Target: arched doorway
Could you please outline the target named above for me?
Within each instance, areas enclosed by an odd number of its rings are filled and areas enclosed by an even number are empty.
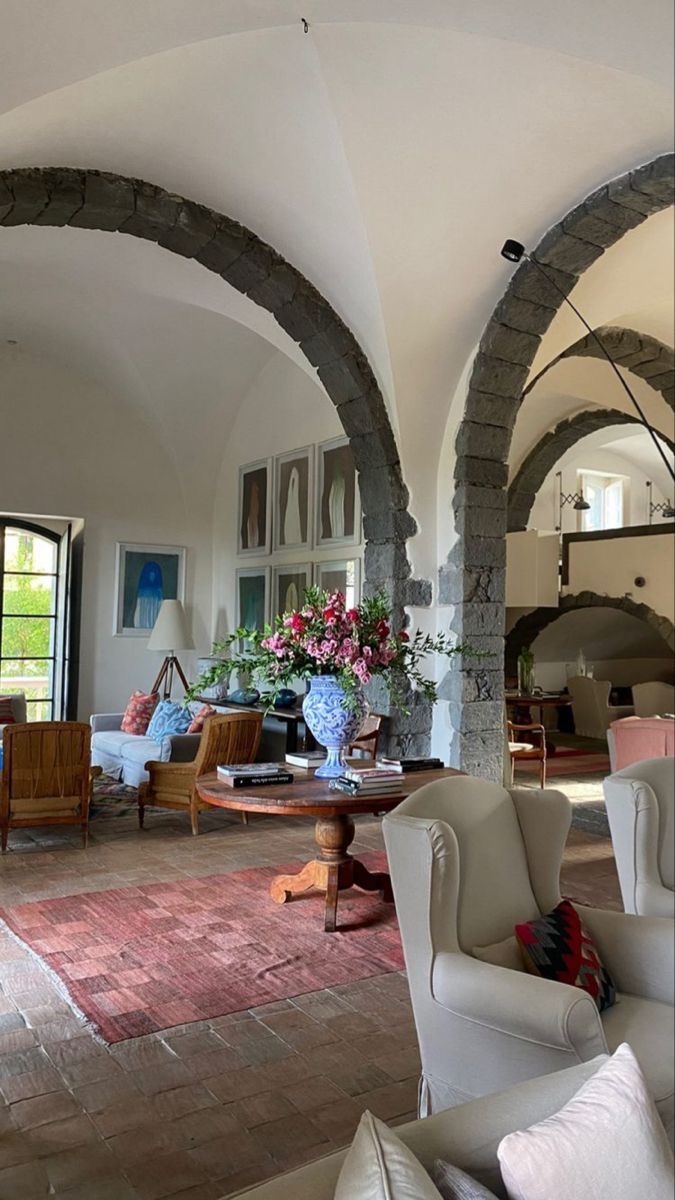
[[[591,408],[559,423],[555,428],[544,435],[525,458],[508,488],[507,528],[509,532],[526,529],[536,496],[547,476],[562,456],[578,442],[599,430],[618,425],[632,424],[642,430],[643,426],[638,418],[619,410]],[[672,440],[660,435],[672,451],[675,447]]]
[[[365,586],[370,593],[385,590],[392,604],[394,622],[399,627],[405,623],[404,606],[431,604],[431,583],[412,578],[406,540],[416,532],[416,524],[408,510],[408,496],[394,435],[380,388],[368,361],[356,338],[323,296],[303,275],[253,232],[223,214],[144,181],[106,172],[48,167],[0,171],[0,226],[43,225],[116,232],[152,241],[168,251],[192,259],[268,311],[300,349],[316,372],[336,410],[351,446],[359,477],[365,541]],[[392,713],[389,752],[421,753],[427,750],[431,723],[430,705],[411,697],[412,716]],[[385,697],[378,697],[378,709],[386,709]]]
[[[542,337],[562,303],[561,295],[526,261],[516,271],[483,334],[471,373],[464,414],[456,441],[454,512],[458,538],[441,573],[446,602],[456,605],[452,628],[463,639],[471,642],[490,656],[478,664],[469,657],[457,661],[444,684],[444,694],[451,702],[452,764],[476,774],[501,779],[503,738],[502,717],[508,457],[514,423],[530,369]],[[547,232],[533,253],[567,295],[585,270],[628,231],[673,203],[675,188],[674,156],[669,153],[641,166],[596,190]]]

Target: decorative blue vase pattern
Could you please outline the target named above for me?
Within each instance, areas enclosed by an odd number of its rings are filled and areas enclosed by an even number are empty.
[[[344,706],[344,687],[334,675],[314,676],[310,683],[310,690],[303,700],[303,712],[308,728],[318,743],[327,750],[327,761],[315,771],[317,777],[332,778],[342,775],[346,766],[344,756],[345,748],[357,735],[369,708],[361,692],[357,696],[358,706],[355,710]]]

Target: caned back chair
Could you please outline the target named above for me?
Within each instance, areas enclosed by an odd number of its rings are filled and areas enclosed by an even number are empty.
[[[192,832],[195,836],[199,831],[198,824],[199,812],[210,806],[198,796],[196,785],[199,778],[215,770],[218,764],[251,763],[255,761],[260,741],[262,728],[262,713],[244,711],[240,713],[214,714],[205,720],[198,751],[194,760],[189,763],[149,761],[145,765],[150,780],[140,785],[138,801],[139,826],[143,828],[145,807],[153,806],[190,812]]]
[[[377,714],[369,714],[365,719],[356,737],[350,744],[348,748],[348,754],[352,755],[355,751],[362,752],[365,756],[375,759],[377,755],[377,750],[383,717]]]
[[[88,840],[88,823],[92,781],[90,746],[91,729],[88,724],[73,722],[32,722],[6,725],[3,732],[3,761],[0,812],[1,847],[3,852],[7,849],[9,829],[58,824],[75,824],[81,827],[84,847]]]

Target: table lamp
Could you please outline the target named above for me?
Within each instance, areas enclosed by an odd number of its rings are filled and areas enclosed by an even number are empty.
[[[174,670],[187,692],[189,685],[176,655],[176,650],[191,650],[195,648],[182,602],[176,599],[167,599],[162,601],[158,616],[147,644],[147,650],[165,652],[165,658],[152,688],[152,692],[157,692],[163,684],[163,699],[170,699],[173,682]]]

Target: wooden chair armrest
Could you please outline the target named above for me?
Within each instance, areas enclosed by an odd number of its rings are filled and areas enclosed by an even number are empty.
[[[545,727],[539,723],[517,724],[510,721],[508,723],[509,730],[516,731],[538,731],[545,735]]]
[[[153,776],[159,775],[165,773],[174,776],[182,776],[189,777],[195,775],[195,762],[177,763],[150,760],[144,764],[146,770]]]

